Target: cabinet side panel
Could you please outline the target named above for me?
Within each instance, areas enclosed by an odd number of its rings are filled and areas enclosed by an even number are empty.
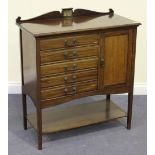
[[[30,34],[24,31],[22,31],[22,43],[23,59],[23,88],[23,92],[30,96],[32,100],[36,102],[37,100],[37,78],[36,61],[36,41],[34,37]]]
[[[123,83],[125,84],[127,79],[126,74],[127,76],[127,63],[128,45],[128,36],[127,34],[124,34],[120,35],[106,36],[104,42],[104,57],[105,61],[104,74],[104,85],[108,85],[123,84]]]

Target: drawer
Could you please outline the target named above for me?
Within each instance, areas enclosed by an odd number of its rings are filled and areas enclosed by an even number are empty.
[[[81,72],[69,74],[58,76],[43,78],[41,80],[41,86],[42,88],[46,87],[50,87],[60,85],[67,85],[65,84],[80,82],[92,80],[97,80],[97,70],[91,70],[89,71]]]
[[[48,39],[44,39],[40,40],[40,50],[48,49],[52,49],[67,48],[78,46],[81,46],[91,44],[98,44],[99,40],[99,36],[96,34],[92,34],[94,35],[87,35],[75,36],[67,37],[63,37]]]
[[[74,95],[90,91],[94,91],[97,90],[97,81],[94,81],[85,83],[77,84],[76,84],[68,86],[64,86],[51,89],[45,89],[41,91],[41,100],[44,100],[52,98],[56,98],[64,96],[67,96]]]
[[[88,59],[79,60],[68,62],[66,62],[54,64],[50,64],[41,66],[41,76],[44,77],[42,76],[47,76],[52,74],[56,74],[63,73],[63,74],[67,73],[74,72],[85,69],[93,69],[91,68],[97,69],[98,65],[98,58],[90,58]]]
[[[57,61],[59,61],[68,60],[81,58],[94,56],[98,56],[99,50],[98,46],[91,46],[93,47],[89,47],[77,48],[69,50],[55,51],[41,51],[40,54],[41,64],[46,63]]]

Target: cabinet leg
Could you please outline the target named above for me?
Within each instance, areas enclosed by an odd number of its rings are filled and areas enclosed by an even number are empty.
[[[38,143],[38,150],[42,150],[42,109],[38,108],[37,111],[37,129]]]
[[[110,107],[110,94],[107,94],[106,97],[106,117],[108,118],[109,117]]]
[[[22,94],[22,98],[23,108],[23,124],[24,130],[27,130],[27,107],[26,98],[26,94]]]
[[[127,129],[131,129],[131,125],[132,113],[133,97],[133,91],[132,93],[128,93],[128,108],[127,121]]]
[[[110,100],[110,94],[107,94],[106,96],[106,100]]]

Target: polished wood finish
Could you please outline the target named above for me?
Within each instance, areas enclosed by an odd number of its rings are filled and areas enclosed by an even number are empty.
[[[98,35],[94,35],[96,34],[92,35],[81,35],[77,36],[75,35],[74,37],[74,35],[71,37],[65,36],[65,38],[59,37],[56,39],[44,39],[40,40],[40,48],[41,50],[48,49],[54,49],[65,48],[74,47],[93,44],[98,44]]]
[[[107,100],[110,100],[110,94],[107,94],[106,97]]]
[[[86,17],[86,16],[75,17],[74,20],[73,22],[72,20],[72,25],[67,27],[65,26],[63,26],[63,24],[66,20],[67,19],[59,18],[55,20],[47,20],[49,19],[38,21],[34,21],[23,23],[20,24],[21,29],[27,30],[28,32],[37,37],[44,36],[48,36],[52,35],[68,33],[79,32],[84,32],[92,30],[101,30],[111,28],[118,28],[126,26],[130,27],[131,26],[136,26],[140,24],[136,22],[120,16],[115,14],[115,15],[110,18],[109,16],[90,16]]]
[[[27,109],[26,96],[25,94],[22,94],[22,98],[23,108],[23,124],[24,130],[27,130]]]
[[[23,85],[22,90],[23,88],[23,93],[25,93],[30,96],[34,103],[37,103],[37,92],[38,88],[37,81],[37,64],[35,60],[36,60],[36,42],[35,38],[25,31],[22,31],[22,48],[23,66]]]
[[[87,57],[97,56],[98,58],[99,51],[99,47],[97,46],[93,46],[89,47],[85,47],[73,49],[61,50],[56,51],[50,50],[46,50],[45,52],[45,50],[40,52],[41,60],[41,65],[47,63],[52,63],[56,61],[62,61],[67,60],[65,61],[69,60],[69,61],[73,59],[79,59]]]
[[[92,16],[96,15],[94,16],[99,15],[103,15],[101,16],[105,15],[109,15],[109,17],[112,17],[114,14],[114,10],[110,9],[109,8],[109,12],[105,12],[101,13],[103,12],[98,12],[84,9],[76,9],[75,11],[74,9],[73,16],[73,17],[86,16]]]
[[[35,113],[36,121],[36,126],[37,128],[36,127],[37,131],[38,145],[38,149],[41,150],[42,150],[42,111],[40,107],[38,106],[36,110],[37,110],[36,115]]]
[[[61,13],[58,11],[53,11],[39,16],[29,19],[25,20],[21,20],[21,17],[17,17],[16,22],[17,23],[19,24],[27,22],[32,22],[36,21],[49,20],[61,18],[64,19],[64,14],[63,14],[65,10],[72,10],[72,17],[87,16],[94,16],[105,15],[109,15],[111,18],[114,14],[114,10],[110,9],[109,8],[109,12],[98,12],[90,10],[82,9],[77,9],[73,11],[73,8],[64,8]]]
[[[90,91],[94,91],[97,90],[97,81],[89,81],[91,82],[76,83],[76,84],[74,83],[69,85],[61,86],[54,88],[50,89],[50,88],[42,90],[41,93],[41,99],[44,100],[51,98],[56,98],[66,96],[70,95],[68,96],[70,96],[78,94],[83,93]]]
[[[104,85],[113,85],[121,83],[126,83],[127,71],[127,59],[129,42],[128,41],[128,34],[121,34],[119,35],[118,34],[114,35],[106,36],[104,39],[104,60],[106,65],[104,67]]]
[[[61,131],[65,130],[79,127],[93,124],[103,122],[122,117],[125,117],[127,114],[121,109],[111,101],[109,102],[108,103],[110,107],[108,111],[107,112],[106,105],[107,101],[105,100],[101,101],[100,101],[93,103],[82,103],[78,105],[73,105],[68,107],[60,108],[52,108],[44,111],[43,114],[43,125],[42,130],[43,134],[48,133]],[[36,115],[32,114],[33,115],[28,115],[28,120],[37,131],[36,120]]]
[[[63,75],[49,77],[41,78],[41,87],[43,88],[55,86],[68,84],[73,83],[73,84],[79,82],[84,81],[88,81],[97,80],[97,76],[98,78],[97,73],[98,75],[97,70],[91,69],[93,70],[83,71],[81,72],[71,73]]]
[[[111,8],[108,12],[103,13],[81,9],[73,10],[71,17],[63,17],[63,12],[56,11],[49,13],[27,20],[23,20],[19,17],[16,21],[20,29],[21,62],[22,88],[23,114],[24,129],[27,129],[27,119],[37,131],[38,141],[38,149],[42,149],[42,134],[45,133],[54,132],[68,129],[87,125],[127,116],[127,129],[131,128],[133,96],[134,72],[136,45],[136,37],[137,27],[141,24],[115,14]],[[59,109],[56,110],[54,106],[76,99],[83,97],[103,94],[107,96],[105,101],[91,104],[80,104],[71,108]],[[113,104],[110,98],[111,94],[118,94],[120,93],[128,93],[128,109],[127,114]],[[32,100],[36,108],[36,115],[27,116],[26,94],[32,99]],[[45,108],[49,108],[53,106],[52,111],[49,113],[43,112]]]
[[[134,29],[133,32],[132,36],[133,35],[132,53],[132,57],[131,68],[130,85],[130,89],[128,93],[128,108],[127,123],[127,129],[131,129],[131,125],[132,113],[133,97],[133,93],[134,79],[135,64],[136,48],[136,43],[137,29]]]
[[[22,97],[23,111],[23,124],[24,130],[27,130],[27,108],[26,95],[24,93],[23,89],[22,90]],[[23,48],[22,39],[22,33],[21,29],[19,34],[20,40],[20,51],[21,65],[21,70],[22,84],[22,88],[24,87],[24,69],[23,66],[24,68],[23,63],[23,50],[22,46]]]
[[[59,74],[63,73],[63,74],[71,72],[79,71],[85,69],[97,69],[98,65],[98,58],[87,58],[89,59],[78,60],[66,62],[61,63],[51,64],[41,66],[41,75],[42,77],[47,76],[53,74]]]

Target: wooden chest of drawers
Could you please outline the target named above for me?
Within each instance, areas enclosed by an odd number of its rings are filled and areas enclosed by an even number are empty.
[[[94,92],[98,90],[98,71],[100,46],[99,45],[99,34],[79,34],[81,35],[64,36],[66,37],[60,36],[56,38],[44,38],[39,40],[40,58],[40,75],[41,83],[40,81],[41,89],[41,95],[40,99],[43,101],[50,100],[54,98],[60,98],[67,97],[69,98],[74,95],[78,95],[82,94],[86,92]]]
[[[19,16],[16,21],[20,28],[21,54],[22,80],[23,114],[24,124],[24,128],[27,129],[27,119],[37,131],[38,135],[38,148],[42,150],[42,134],[45,133],[54,132],[96,123],[127,116],[127,128],[131,129],[132,102],[133,94],[134,72],[135,53],[136,41],[136,34],[138,23],[120,16],[115,15],[112,9],[105,13],[94,12],[87,10],[79,9],[74,11],[72,16],[68,17],[63,17],[63,13],[57,12],[53,12],[28,20],[21,20]],[[85,103],[67,108],[55,110],[46,113],[42,113],[42,109],[83,97],[95,95],[102,95],[106,94],[106,100],[100,103],[100,102],[89,104]],[[122,110],[110,100],[110,94],[117,94],[119,93],[128,93],[128,109],[127,113]],[[27,115],[26,100],[26,94],[32,99],[37,111],[36,115]]]

